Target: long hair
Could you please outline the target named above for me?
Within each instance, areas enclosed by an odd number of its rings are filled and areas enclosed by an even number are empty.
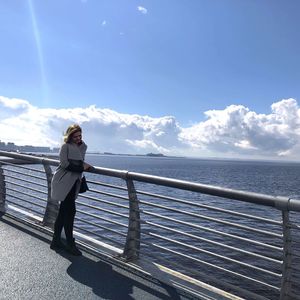
[[[71,138],[74,133],[78,132],[82,132],[82,131],[81,127],[77,124],[72,124],[74,125],[70,125],[67,129],[65,134],[64,135],[64,142],[66,143],[70,143]]]

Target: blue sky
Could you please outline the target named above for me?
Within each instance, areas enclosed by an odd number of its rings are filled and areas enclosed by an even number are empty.
[[[270,108],[273,103],[288,104],[282,99],[291,99],[297,107],[300,96],[299,84],[300,80],[300,17],[300,0],[281,1],[277,0],[226,0],[222,1],[204,0],[151,0],[147,1],[107,0],[23,0],[0,1],[0,30],[2,43],[0,50],[0,95],[6,99],[23,99],[31,108],[56,110],[81,108],[83,110],[92,105],[101,110],[106,108],[117,114],[148,116],[158,121],[170,116],[176,128],[174,132],[189,132],[190,147],[200,148],[198,144],[190,140],[200,126],[209,118],[206,112],[218,110],[232,114],[232,110],[225,110],[232,105],[245,107],[258,116],[266,115],[271,118],[274,111]],[[178,145],[174,143],[164,146],[150,139],[158,148],[142,148],[146,150],[169,151],[173,153]],[[249,145],[249,149],[259,148],[247,135],[236,139],[232,144]],[[204,152],[191,150],[195,155],[216,155],[213,150],[206,147]],[[146,124],[142,138],[138,137],[135,141],[145,141]],[[7,141],[9,137],[0,135],[0,139]],[[82,122],[82,115],[74,121]],[[2,107],[9,107],[7,100]],[[65,120],[71,122],[72,115]],[[263,151],[254,155],[265,155]],[[115,118],[112,123],[118,123]],[[6,119],[9,113],[5,112]]]

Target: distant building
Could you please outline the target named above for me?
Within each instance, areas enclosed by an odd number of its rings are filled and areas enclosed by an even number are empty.
[[[17,150],[17,146],[13,143],[11,142],[9,142],[5,145],[4,150],[9,151],[16,151]]]
[[[55,153],[59,153],[60,149],[59,147],[54,147],[56,148],[53,148],[51,152]]]
[[[51,149],[50,147],[38,146],[27,145],[21,146],[16,145],[12,142],[5,143],[0,141],[0,150],[7,151],[27,152],[34,152],[47,153],[52,152],[57,153],[59,152],[59,148],[55,148]]]
[[[47,153],[51,152],[50,147],[34,146],[30,145],[26,145],[24,146],[20,146],[18,147],[20,152],[36,152]]]

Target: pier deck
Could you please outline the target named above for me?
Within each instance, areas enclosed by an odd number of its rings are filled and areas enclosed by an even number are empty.
[[[0,151],[4,159],[0,160],[0,212],[4,213],[0,221],[0,299],[192,299],[286,299],[300,299],[299,278],[299,223],[300,201],[294,198],[250,192],[177,179],[157,176],[123,170],[96,167],[90,172],[88,180],[91,189],[85,194],[78,197],[78,207],[74,234],[84,252],[83,257],[73,257],[63,252],[58,254],[48,249],[59,205],[51,197],[51,181],[54,169],[60,161],[38,156]]]
[[[49,248],[50,236],[23,224],[21,224],[3,215],[0,219],[0,299],[113,299],[117,300],[134,299],[191,299],[189,296],[180,294],[175,288],[159,282],[152,282],[127,271],[117,266],[111,265],[97,257],[85,252],[82,257],[75,257],[63,252],[56,253]],[[200,299],[210,299],[201,297]]]

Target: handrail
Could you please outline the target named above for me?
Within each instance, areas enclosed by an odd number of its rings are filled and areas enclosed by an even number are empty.
[[[287,210],[300,211],[300,204],[299,200],[291,199],[287,197],[277,196],[272,196],[260,193],[248,192],[232,189],[222,187],[218,187],[210,185],[174,179],[167,178],[151,175],[142,174],[134,172],[128,172],[128,177],[134,180],[144,182],[187,190],[221,197],[246,202],[253,203],[266,206],[270,206],[276,208],[280,210]]]
[[[292,199],[288,197],[278,196],[272,196],[260,193],[249,192],[210,185],[163,177],[122,170],[112,169],[99,167],[95,167],[93,171],[89,171],[87,172],[103,175],[121,178],[123,179],[127,178],[132,180],[171,187],[186,190],[212,195],[235,200],[273,207],[281,210],[300,211],[300,201],[296,199]],[[34,157],[29,155],[3,151],[0,151],[0,156],[3,155],[13,158],[26,160],[37,163],[44,163],[55,166],[59,166],[59,161],[53,159]]]

